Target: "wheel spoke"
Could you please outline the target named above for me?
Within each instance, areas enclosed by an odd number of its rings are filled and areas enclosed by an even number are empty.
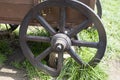
[[[60,27],[60,32],[64,32],[65,28],[66,18],[66,9],[67,8],[63,7],[61,8],[60,9],[60,22],[59,29]]]
[[[44,51],[45,52],[39,53],[41,54],[37,56],[36,59],[38,61],[44,59],[48,54],[52,52],[52,48],[50,47],[48,48]]]
[[[45,29],[52,35],[54,35],[56,32],[48,23],[42,16],[38,15],[37,14],[36,18]]]
[[[59,52],[58,55],[58,59],[57,72],[59,73],[61,71],[63,64],[63,52]]]
[[[83,21],[80,25],[79,25],[73,29],[68,33],[68,36],[73,37],[74,35],[78,35],[76,34],[78,33],[84,29],[87,28],[90,23],[90,21],[88,20]]]
[[[93,48],[98,48],[98,42],[88,42],[75,40],[72,40],[72,45],[75,46],[90,47]]]
[[[81,58],[80,59],[79,55],[76,54],[72,48],[71,48],[67,51],[75,61],[81,65],[85,65],[85,61],[84,63]]]
[[[10,28],[9,31],[13,31],[20,25],[13,24],[9,24]]]
[[[50,38],[48,37],[35,36],[27,36],[27,41],[31,41],[40,42],[50,42]]]

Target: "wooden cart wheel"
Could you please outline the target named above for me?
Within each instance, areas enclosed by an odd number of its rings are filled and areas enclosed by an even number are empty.
[[[60,72],[63,64],[63,53],[66,52],[71,55],[71,56],[78,64],[86,66],[90,65],[91,66],[95,67],[100,61],[104,55],[104,54],[106,47],[106,35],[103,24],[102,23],[100,19],[93,11],[93,10],[83,3],[77,0],[49,0],[41,3],[36,6],[33,7],[28,13],[23,20],[20,29],[20,34],[19,32],[20,40],[20,44],[22,49],[25,56],[31,63],[33,65],[54,77],[59,75]],[[42,16],[41,15],[42,10],[45,8],[49,8],[50,7],[56,7],[60,8],[61,12],[58,14],[60,15],[59,22],[59,31],[56,31],[50,23]],[[86,17],[80,24],[73,28],[72,26],[70,30],[67,30],[66,27],[66,21],[67,17],[66,12],[66,7],[71,7],[71,8],[76,10],[81,13],[82,13],[82,15]],[[89,41],[77,40],[73,39],[73,37],[82,32],[87,27],[91,24],[91,23],[95,25],[98,37],[98,40],[96,41]],[[42,25],[45,30],[49,32],[50,36],[38,36],[27,34],[28,30],[30,23],[32,20],[36,20],[38,21],[40,25]],[[95,53],[89,61],[87,62],[82,59],[79,54],[72,49],[71,46],[79,46],[83,47],[96,49],[96,52],[94,51],[91,52],[95,52]],[[50,43],[50,46],[45,50],[38,55],[37,56],[33,53],[28,44],[29,41],[38,42]],[[42,61],[45,57],[54,52],[55,52],[58,54],[57,67],[55,68],[53,68],[49,66],[42,63]],[[86,56],[90,54],[89,52]],[[42,47],[41,45],[40,48]],[[94,34],[93,35],[94,37]]]
[[[5,26],[3,30],[1,25],[0,34],[1,36],[8,35],[10,35],[8,34],[12,32],[19,26],[15,24],[5,24],[6,28]]]

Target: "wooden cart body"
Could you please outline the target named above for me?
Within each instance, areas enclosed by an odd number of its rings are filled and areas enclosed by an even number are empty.
[[[39,3],[40,3],[40,0],[0,0],[0,23],[11,24],[20,24],[27,12],[34,6]],[[79,14],[75,11],[68,8],[67,11],[67,15],[68,19],[67,17],[67,22],[72,22],[77,23],[77,21],[81,21],[79,20],[84,18],[85,17]],[[57,18],[58,14],[57,16],[58,10],[55,8],[51,9],[53,10],[52,13],[48,14],[50,15],[45,16],[46,19],[48,19],[48,21],[53,22],[55,22]],[[82,2],[86,4],[92,8],[94,8],[95,2],[95,0],[79,0]],[[51,18],[52,16],[52,20]]]

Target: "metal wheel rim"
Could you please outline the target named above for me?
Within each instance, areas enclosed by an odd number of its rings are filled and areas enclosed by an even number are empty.
[[[97,0],[96,3],[97,9],[97,13],[100,18],[102,17],[102,9],[101,4],[99,0]]]

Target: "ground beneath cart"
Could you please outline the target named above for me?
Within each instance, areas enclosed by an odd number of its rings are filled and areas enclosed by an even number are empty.
[[[20,70],[10,66],[2,66],[0,69],[0,80],[28,80],[26,76],[26,74],[24,70]]]
[[[20,70],[10,66],[3,66],[1,67],[0,68],[0,80],[29,80],[27,77],[26,72],[24,70]],[[110,60],[108,64],[107,64],[109,68],[107,72],[108,76],[109,76],[108,79],[109,80],[120,80],[120,75],[119,77],[120,71],[120,60],[111,60],[111,62]],[[39,80],[38,78],[37,80]]]
[[[109,68],[107,73],[108,73],[109,78],[107,79],[110,80],[120,80],[120,60],[110,60],[108,63]]]

